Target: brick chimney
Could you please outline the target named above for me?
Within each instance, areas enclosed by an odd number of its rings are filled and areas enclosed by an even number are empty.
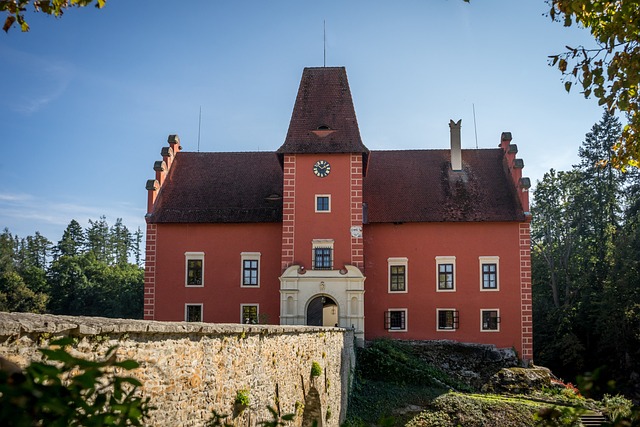
[[[452,121],[451,119],[449,124],[450,128],[451,150],[451,169],[454,171],[458,171],[462,170],[461,147],[461,119],[457,122]]]

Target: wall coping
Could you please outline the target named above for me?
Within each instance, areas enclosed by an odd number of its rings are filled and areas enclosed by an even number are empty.
[[[45,333],[63,335],[89,336],[93,335],[110,334],[140,333],[169,334],[222,335],[235,335],[240,334],[255,335],[311,334],[321,332],[344,332],[349,330],[343,328],[294,325],[223,324],[191,322],[172,322],[80,316],[70,316],[28,313],[12,313],[0,312],[0,337],[18,336],[36,333]]]

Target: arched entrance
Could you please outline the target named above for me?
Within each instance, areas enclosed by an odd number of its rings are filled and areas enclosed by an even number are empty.
[[[324,295],[314,297],[309,303],[307,307],[306,324],[310,326],[336,326],[338,323],[338,305],[331,297]]]

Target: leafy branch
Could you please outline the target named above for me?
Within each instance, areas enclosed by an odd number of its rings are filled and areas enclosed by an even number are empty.
[[[17,22],[23,32],[29,31],[29,26],[24,17],[24,13],[27,9],[28,5],[31,4],[35,12],[40,12],[57,17],[61,17],[65,9],[72,7],[84,7],[93,3],[94,0],[0,0],[0,12],[5,12],[7,15],[2,29],[6,32]],[[105,6],[107,0],[95,0],[95,7],[100,8]]]

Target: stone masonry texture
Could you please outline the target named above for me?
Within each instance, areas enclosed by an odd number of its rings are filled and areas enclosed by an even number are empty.
[[[229,416],[235,426],[254,426],[261,421],[271,419],[267,406],[279,409],[281,414],[296,413],[295,426],[300,426],[311,417],[319,417],[317,426],[337,426],[345,419],[349,386],[355,364],[353,331],[337,328],[290,326],[189,323],[42,315],[19,313],[0,313],[0,356],[25,367],[30,361],[42,358],[38,350],[53,339],[65,336],[73,337],[77,343],[69,349],[73,354],[90,359],[103,356],[109,347],[116,345],[118,358],[137,360],[142,366],[131,373],[143,383],[142,394],[151,398],[151,404],[156,407],[146,425],[155,426],[203,426],[211,417],[213,410]],[[240,414],[234,404],[237,390],[248,390],[250,404]],[[316,378],[310,375],[313,362],[320,364],[323,373]]]

